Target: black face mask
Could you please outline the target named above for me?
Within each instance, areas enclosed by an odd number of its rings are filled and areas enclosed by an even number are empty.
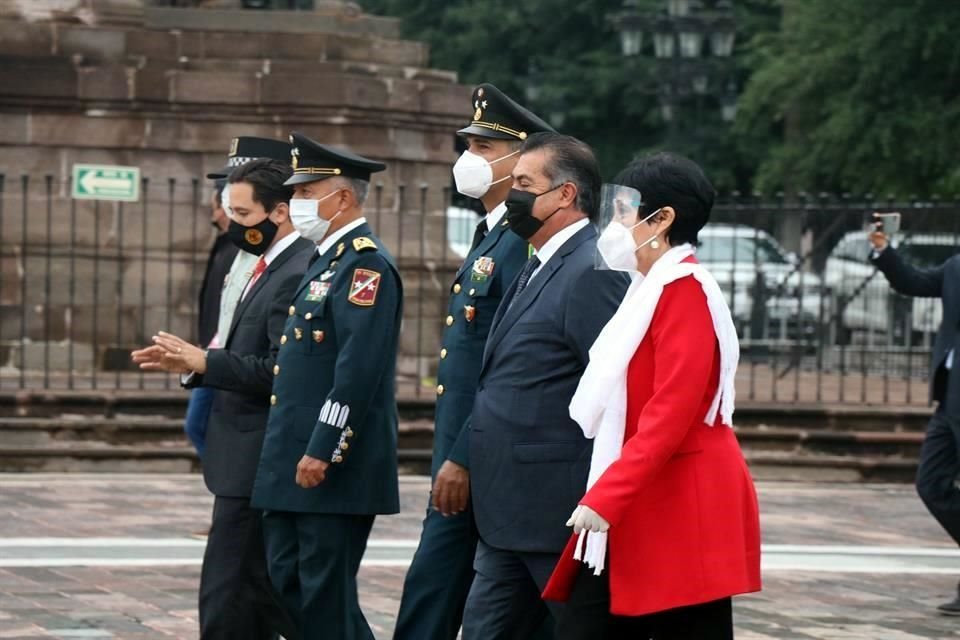
[[[542,228],[545,222],[557,212],[559,208],[552,213],[543,220],[534,217],[532,211],[537,198],[558,188],[563,185],[559,185],[540,194],[515,189],[511,189],[505,202],[507,208],[506,219],[509,227],[512,231],[523,239],[528,240]]]
[[[259,223],[248,227],[240,224],[234,220],[230,221],[227,233],[231,241],[240,249],[254,255],[261,255],[265,253],[278,232],[278,226],[267,217]]]

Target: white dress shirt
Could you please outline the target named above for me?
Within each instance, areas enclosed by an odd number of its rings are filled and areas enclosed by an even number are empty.
[[[341,228],[325,237],[322,242],[318,244],[317,251],[320,255],[324,254],[340,240],[344,236],[348,233],[366,222],[366,218],[362,216],[361,217],[345,225]]]
[[[264,261],[268,267],[276,257],[280,255],[283,251],[295,242],[300,236],[298,232],[292,231],[291,233],[276,241],[271,245],[263,256]],[[241,301],[245,298],[255,281],[251,275],[247,283],[241,296]]]
[[[540,249],[535,251],[535,255],[540,259],[540,264],[531,276],[527,284],[529,285],[552,257],[564,244],[578,232],[590,224],[589,219],[582,219],[562,229],[549,239]]]
[[[507,210],[505,203],[501,203],[487,214],[485,218],[488,232],[493,230],[502,220]]]

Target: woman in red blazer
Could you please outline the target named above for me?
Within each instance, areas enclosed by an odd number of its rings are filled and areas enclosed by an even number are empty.
[[[545,599],[564,600],[573,589],[590,590],[609,601],[609,618],[598,620],[598,637],[664,640],[724,640],[733,638],[731,596],[760,590],[760,539],[758,505],[752,480],[732,428],[733,382],[739,350],[729,310],[716,282],[697,262],[693,251],[698,232],[708,220],[715,191],[696,163],[671,154],[658,154],[634,162],[615,179],[622,188],[610,225],[604,228],[598,246],[608,268],[639,271],[619,310],[591,349],[591,362],[571,406],[571,414],[595,441],[589,487],[569,523],[576,531],[544,592]],[[634,202],[625,202],[623,193],[635,193]]]

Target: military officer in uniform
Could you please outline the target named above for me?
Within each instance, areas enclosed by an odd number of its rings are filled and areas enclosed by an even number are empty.
[[[552,131],[552,127],[489,83],[475,88],[470,105],[471,123],[457,133],[463,137],[468,147],[452,169],[459,193],[480,200],[488,214],[478,223],[471,249],[451,284],[439,361],[432,468],[433,488],[419,546],[406,577],[394,640],[455,640],[460,627],[464,604],[474,575],[473,562],[478,538],[469,505],[469,477],[466,460],[450,454],[473,405],[485,341],[501,297],[527,261],[529,244],[507,228],[504,202],[512,185],[511,173],[519,156],[520,145],[533,132]]]
[[[362,216],[371,173],[385,170],[385,165],[337,148],[324,146],[296,133],[291,136],[294,174],[288,181],[295,189],[289,212],[299,234],[317,245],[316,252],[292,299],[277,355],[270,415],[251,503],[265,511],[263,524],[270,577],[305,638],[372,639],[373,635],[359,607],[356,577],[375,515],[399,512],[395,370],[402,309],[402,288],[396,263]]]

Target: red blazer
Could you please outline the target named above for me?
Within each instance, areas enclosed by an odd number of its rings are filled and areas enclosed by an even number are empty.
[[[607,559],[612,614],[638,616],[760,590],[760,537],[758,505],[754,485],[732,428],[722,425],[719,415],[715,426],[707,426],[703,421],[719,384],[719,349],[702,286],[691,275],[665,286],[647,334],[629,364],[625,442],[620,459],[612,464],[580,501],[610,522]],[[582,564],[572,559],[575,535],[568,544],[542,596],[549,600],[565,600]]]

